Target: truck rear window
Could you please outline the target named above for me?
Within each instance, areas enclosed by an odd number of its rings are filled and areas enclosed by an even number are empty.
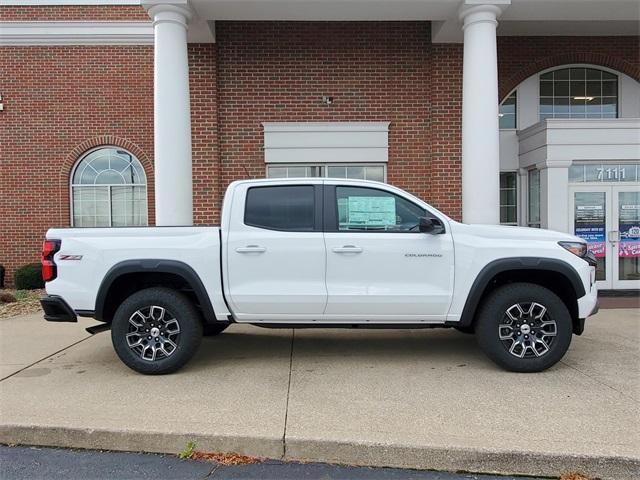
[[[315,226],[314,186],[275,186],[253,187],[248,190],[246,199],[244,223],[249,226],[282,231],[313,231]]]

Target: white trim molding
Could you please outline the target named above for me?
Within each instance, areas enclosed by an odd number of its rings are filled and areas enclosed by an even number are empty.
[[[315,163],[388,163],[388,138],[389,122],[266,122],[262,124],[264,128],[264,150],[266,163]]]
[[[544,167],[569,167],[562,162],[569,160],[593,160],[604,161],[608,160],[629,161],[638,160],[640,153],[640,118],[619,118],[617,119],[547,119],[518,132],[519,148],[519,162],[521,167],[527,167],[533,165]]]
[[[0,22],[0,46],[33,46],[64,45],[152,45],[154,41],[154,32],[152,22],[98,22],[94,21],[68,22],[48,21],[42,22],[35,21],[31,22]]]

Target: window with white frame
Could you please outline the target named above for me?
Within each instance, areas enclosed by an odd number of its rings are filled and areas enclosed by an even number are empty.
[[[499,129],[517,129],[517,92],[513,91],[499,106]]]
[[[569,67],[555,70],[541,74],[539,84],[539,116],[540,120],[548,118],[616,118],[618,114],[618,75],[597,68],[577,67]]]
[[[518,196],[517,179],[517,172],[500,172],[500,223],[506,225],[518,225],[518,217],[517,213],[518,209],[518,204],[517,200]]]
[[[267,178],[322,177],[370,180],[384,182],[386,178],[386,165],[388,161],[389,139],[388,141],[389,122],[264,122],[264,150]]]
[[[290,164],[269,164],[267,167],[267,177],[272,178],[318,177],[320,177],[372,180],[381,182],[385,182],[385,165],[381,164],[318,164],[312,165],[304,164],[300,165]]]
[[[540,217],[540,171],[536,169],[533,169],[528,171],[528,189],[527,193],[528,205],[528,216],[527,220],[529,228],[530,227],[540,228],[541,224]]]
[[[102,147],[85,154],[79,161],[73,171],[71,182],[72,216],[72,227],[106,227],[147,225],[147,184],[144,170],[138,159],[126,150],[115,147]]]

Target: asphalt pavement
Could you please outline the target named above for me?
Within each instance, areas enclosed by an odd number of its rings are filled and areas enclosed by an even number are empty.
[[[248,465],[226,466],[203,461],[183,460],[175,456],[151,454],[28,447],[17,447],[0,446],[0,477],[4,480],[36,480],[40,479],[91,480],[157,480],[242,479],[315,480],[361,480],[526,480],[531,477],[511,477],[386,468],[352,467],[318,463],[305,463],[270,461]]]

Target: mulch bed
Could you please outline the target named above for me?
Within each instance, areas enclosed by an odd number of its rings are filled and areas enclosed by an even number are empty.
[[[16,301],[11,303],[0,303],[0,319],[21,315],[37,313],[42,311],[39,301],[40,297],[45,293],[45,289],[31,290],[25,290],[17,291],[13,289],[0,289],[0,296],[3,294],[8,294],[16,298]]]

